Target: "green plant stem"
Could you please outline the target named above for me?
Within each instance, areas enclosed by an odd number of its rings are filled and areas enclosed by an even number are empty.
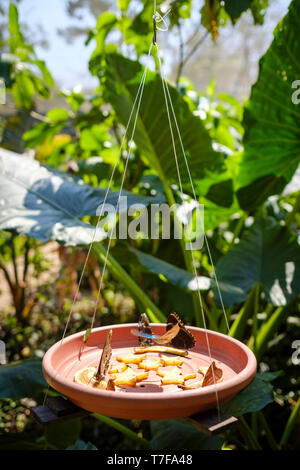
[[[145,448],[149,449],[151,448],[150,443],[148,440],[140,436],[136,433],[127,427],[123,425],[117,421],[109,417],[104,416],[93,412],[92,416],[99,421],[103,423],[120,432],[130,439],[135,441],[142,445]]]
[[[278,307],[266,322],[263,323],[259,330],[256,340],[256,356],[258,360],[261,358],[265,351],[268,343],[272,338],[279,327],[285,316],[287,309],[282,307]]]
[[[235,228],[233,235],[233,237],[228,247],[227,251],[229,251],[233,246],[235,241],[239,236],[242,229],[245,221],[248,216],[248,214],[243,214],[238,221]]]
[[[209,329],[216,330],[214,331],[219,331],[218,328],[218,324],[216,315],[217,311],[216,308],[214,311],[213,307],[210,311],[204,299],[202,297],[202,304],[207,317],[209,320]]]
[[[254,286],[254,310],[252,318],[252,323],[253,329],[252,327],[253,341],[253,351],[256,356],[256,346],[258,327],[258,319],[259,301],[260,287],[258,283]]]
[[[151,322],[166,322],[166,317],[161,311],[151,300],[147,295],[135,282],[115,259],[114,259],[110,253],[107,259],[107,269],[111,272],[112,276],[116,278],[130,293],[145,309],[147,314],[149,317]],[[99,243],[94,243],[92,249],[95,254],[100,262],[103,263],[105,262],[106,254],[106,248]]]
[[[279,444],[280,450],[286,444],[289,438],[296,423],[296,421],[300,412],[300,398],[298,398],[296,405],[292,411],[286,425]]]
[[[292,210],[287,216],[285,220],[286,226],[286,227],[290,228],[296,215],[299,213],[300,209],[300,190],[296,200],[296,201]]]
[[[240,310],[237,317],[234,321],[230,329],[229,335],[237,339],[241,339],[245,330],[247,325],[247,321],[250,315],[251,311],[252,303],[255,290],[255,286],[253,286],[243,306]]]
[[[260,410],[257,414],[261,424],[264,430],[271,449],[274,450],[279,450],[279,446],[276,441],[266,420],[262,412]]]
[[[14,237],[13,235],[9,242],[10,244],[12,257],[12,261],[14,270],[15,280],[16,286],[20,285],[19,284],[19,280],[17,267],[16,254],[14,242]]]
[[[256,436],[257,439],[258,433],[258,416],[256,412],[253,412],[251,415],[251,426],[253,434]]]
[[[201,296],[201,292],[196,291],[191,294],[192,296],[194,309],[196,326],[200,327],[204,327],[203,314],[201,306],[199,299],[199,293]],[[195,274],[195,268],[194,268],[192,251],[185,249],[185,242],[181,239],[179,239],[183,255],[186,268],[189,273]],[[172,192],[167,182],[164,178],[163,172],[160,176],[161,177],[164,188],[168,202],[169,206],[175,205],[175,200]],[[178,231],[182,231],[182,224],[178,219],[176,214],[174,214],[174,223],[178,230]]]
[[[251,429],[244,418],[241,415],[239,418],[239,427],[242,434],[250,450],[262,450],[262,449]]]

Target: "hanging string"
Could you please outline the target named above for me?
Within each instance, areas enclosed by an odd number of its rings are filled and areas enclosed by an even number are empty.
[[[177,120],[176,115],[170,94],[169,88],[167,84],[167,80],[162,72],[162,68],[160,54],[159,46],[155,42],[158,51],[158,55],[160,66],[161,75],[163,80],[164,93],[167,92],[168,97],[179,140],[187,171],[192,190],[193,197],[196,202],[197,198],[191,174],[183,143]],[[212,266],[213,274],[219,297],[223,314],[225,319],[227,330],[229,333],[230,329],[229,324],[219,284],[217,277],[216,270],[214,265],[208,240],[205,231],[203,231],[204,235],[204,238],[211,266]],[[163,18],[157,13],[156,8],[156,0],[154,0],[154,17],[157,17],[157,21],[162,20],[166,26],[165,30],[169,29],[164,20],[164,18],[170,13],[171,9],[167,11]],[[177,173],[180,179],[179,172],[179,168],[178,163],[176,158]],[[168,117],[169,119],[169,111],[167,103],[167,99],[166,102]],[[164,31],[163,28],[159,30]],[[184,192],[181,190],[182,194]],[[193,249],[192,252],[193,257]],[[170,124],[170,118],[169,121]]]
[[[103,200],[102,205],[93,234],[91,242],[89,246],[86,258],[81,273],[76,291],[73,299],[71,307],[66,324],[64,330],[61,341],[62,342],[65,337],[70,321],[71,317],[74,312],[74,308],[80,289],[83,277],[94,242],[104,209],[107,198],[112,185],[113,180],[116,169],[121,156],[125,140],[136,105],[139,99],[139,106],[143,91],[148,67],[146,66],[130,113],[129,117],[122,139],[117,157],[114,164],[108,186]],[[99,290],[98,290],[96,306],[92,319],[92,324],[94,324],[94,320],[101,289],[102,288],[103,278],[104,274],[102,270],[102,275],[100,281]],[[124,171],[121,189],[120,188],[118,199],[118,206],[119,204],[120,194],[123,188],[125,173]],[[148,57],[150,56],[153,44],[149,47]],[[107,262],[109,249],[106,254],[105,263],[105,267]],[[129,158],[127,158],[125,165],[126,169],[128,162]],[[135,118],[135,126],[137,120],[138,112]]]
[[[179,140],[186,167],[188,175],[192,190],[193,197],[196,202],[197,198],[192,178],[189,166],[182,139],[177,120],[176,115],[170,94],[169,87],[168,87],[166,78],[164,76],[165,87],[168,97],[170,104],[171,109]],[[230,329],[229,324],[222,296],[221,291],[217,277],[216,270],[213,261],[207,237],[204,230],[203,232],[205,241],[209,257],[210,262],[213,270],[213,274],[218,292],[219,297],[223,314],[225,319],[227,330],[229,333]],[[158,50],[158,54],[160,66],[161,66],[161,63],[159,47],[157,44]],[[177,164],[177,172],[179,171],[178,162]]]
[[[185,153],[175,113],[170,94],[166,78],[163,72],[159,46],[156,44],[158,54],[157,54],[159,62],[160,71],[166,107],[171,136],[172,143],[177,173],[178,180],[181,193],[183,195],[183,187],[181,178],[179,165],[175,141],[169,107],[168,99],[169,100],[176,125],[176,129],[179,136],[184,155]],[[203,323],[204,327],[204,331],[210,362],[212,365],[212,357],[210,345],[207,331],[207,327],[206,322],[200,289],[199,278],[197,273],[194,255],[191,241],[189,242],[192,258],[192,263],[198,289],[197,289],[201,313]],[[220,419],[220,411],[219,400],[215,377],[214,369],[212,368],[213,381],[215,386],[216,401],[219,419]],[[185,157],[185,162],[189,172],[191,183],[191,175],[187,160]],[[197,200],[193,185],[193,182],[192,185],[194,195],[194,199]],[[227,321],[227,318],[225,313],[225,317]]]
[[[118,210],[120,202],[121,195],[123,188],[124,183],[131,151],[133,144],[133,138],[135,131],[139,113],[142,98],[145,84],[148,68],[146,65],[144,72],[141,83],[141,89],[137,109],[132,130],[131,137],[129,142],[129,146],[128,153],[125,164],[119,193],[116,207],[116,211]],[[112,240],[113,230],[111,230],[111,234],[110,236],[103,267],[99,285],[95,307],[93,314],[91,325],[91,330],[93,327],[96,313],[101,291],[102,290],[103,280],[106,269],[108,257],[109,252]],[[149,51],[148,56],[149,57],[152,49],[152,43]]]

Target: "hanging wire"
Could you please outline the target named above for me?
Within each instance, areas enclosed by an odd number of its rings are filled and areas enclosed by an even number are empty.
[[[172,143],[176,166],[178,180],[181,194],[183,194],[183,187],[180,172],[176,147],[172,124],[169,107],[168,98],[169,96],[170,103],[173,110],[174,110],[171,98],[170,93],[167,92],[168,86],[166,78],[163,71],[162,66],[160,51],[158,44],[156,44],[158,54],[157,54],[159,62],[160,72],[165,100],[166,107],[171,136]],[[204,312],[202,299],[200,290],[199,277],[197,273],[194,255],[191,241],[189,242],[192,258],[192,262],[194,273],[196,279],[197,285],[197,289],[202,319],[204,327],[204,331],[210,362],[212,365],[212,357],[210,345],[207,330],[206,320]],[[216,383],[214,370],[212,366],[212,372],[215,389],[216,399],[218,414],[220,420],[220,410],[218,392],[216,387]],[[176,127],[179,135],[180,135],[179,127]],[[186,159],[186,163],[188,167],[188,163]],[[182,140],[180,136],[181,142]]]
[[[133,126],[130,140],[128,153],[125,164],[117,202],[116,209],[118,210],[126,174],[131,151],[133,144],[133,139],[135,131],[139,113],[142,98],[148,69],[146,65],[144,72],[141,82],[142,85],[141,88],[138,104]],[[113,234],[113,230],[111,230],[111,236],[110,236],[103,267],[98,290],[95,308],[93,314],[91,328],[92,329],[94,324],[97,308],[103,283],[103,279],[106,269],[107,262]],[[148,55],[149,58],[152,48],[152,43]]]
[[[170,105],[176,128],[180,143],[181,148],[185,163],[188,174],[189,179],[191,186],[194,200],[197,201],[197,198],[192,178],[185,151],[182,139],[177,120],[176,115],[173,104],[171,98],[169,88],[165,78],[166,88],[167,94],[169,99]],[[219,284],[216,273],[216,270],[213,261],[207,237],[204,230],[204,237],[206,245],[208,252],[210,262],[213,269],[213,274],[217,288],[220,301],[228,333],[230,329],[226,312],[223,301]]]
[[[144,87],[148,67],[146,66],[133,104],[129,117],[122,139],[120,146],[119,152],[115,161],[109,182],[104,198],[102,205],[93,234],[91,243],[90,243],[78,284],[72,303],[61,341],[62,342],[65,337],[69,324],[71,317],[74,312],[74,308],[80,289],[84,273],[86,268],[93,244],[95,240],[96,235],[103,213],[105,204],[107,200],[108,195],[111,188],[115,172],[122,153],[122,149],[124,145],[125,140],[136,105],[139,99],[139,108]],[[97,296],[97,305],[99,298],[100,292],[102,287],[103,277],[104,273],[102,272],[99,289]],[[119,193],[118,201],[117,205],[119,205],[119,201],[121,192],[123,188],[124,181],[125,175],[125,169],[123,177],[122,184]],[[149,47],[148,57],[150,56],[153,44]],[[107,262],[108,254],[109,249],[107,250],[105,261],[105,267]],[[127,158],[125,165],[126,169],[127,168],[129,158]],[[135,126],[137,121],[138,111],[135,118]],[[95,310],[93,315],[92,324],[94,323]]]
[[[74,310],[74,306],[78,295],[83,277],[100,222],[108,195],[112,185],[113,179],[120,157],[136,104],[137,108],[129,144],[129,149],[125,165],[117,202],[117,208],[118,210],[131,150],[133,145],[133,138],[135,131],[145,84],[148,66],[146,65],[129,117],[121,143],[118,155],[114,165],[108,186],[105,195],[97,222],[80,277],[63,334],[61,341],[62,343],[66,333],[70,320]],[[156,41],[156,30],[167,31],[168,27],[165,20],[170,10],[162,17],[156,10],[156,0],[154,0],[154,6],[153,23],[154,31],[153,42],[149,48],[148,57],[150,56],[153,45],[157,46],[159,64],[166,107],[172,142],[179,184],[181,193],[183,194],[183,189],[180,172],[176,147],[171,118],[169,106],[170,105],[172,113],[189,177],[194,198],[197,201],[196,195],[190,171],[173,105],[166,78],[163,71],[159,47]],[[200,291],[199,278],[197,273],[194,255],[190,241],[193,267],[197,283],[199,300],[210,362],[212,363],[212,358],[202,300]],[[111,231],[98,289],[97,297],[91,323],[91,330],[93,327],[96,313],[104,278],[113,233],[113,229]],[[207,238],[204,231],[205,239],[211,264],[213,268],[214,275],[220,299],[228,330],[229,330],[228,322],[214,265],[209,247]],[[220,416],[218,393],[216,387],[216,398],[218,414]],[[214,371],[212,367],[212,372],[215,388],[216,384]],[[162,23],[164,28],[157,26],[157,23]]]

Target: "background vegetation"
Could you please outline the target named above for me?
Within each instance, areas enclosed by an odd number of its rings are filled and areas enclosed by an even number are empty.
[[[49,71],[21,30],[16,5],[10,3],[6,19],[8,30],[3,30],[3,51],[0,57],[0,74],[6,85],[7,99],[14,101],[14,115],[2,115],[0,161],[0,271],[10,296],[10,304],[2,307],[0,337],[6,342],[8,364],[0,367],[1,429],[0,447],[35,449],[77,448],[82,449],[188,448],[291,449],[299,447],[299,365],[292,361],[293,342],[300,338],[299,303],[300,282],[299,213],[299,109],[292,101],[292,83],[299,77],[300,45],[298,36],[300,3],[292,0],[287,14],[275,29],[273,41],[259,63],[259,74],[248,100],[242,103],[232,96],[217,93],[213,80],[205,91],[198,92],[191,81],[182,77],[186,56],[182,54],[181,67],[170,90],[192,175],[198,202],[204,204],[207,245],[199,252],[194,253],[208,328],[227,333],[215,277],[214,262],[230,326],[229,334],[243,341],[252,348],[259,362],[259,372],[254,382],[226,406],[226,410],[240,418],[238,427],[216,438],[208,438],[181,420],[144,422],[113,420],[97,415],[41,430],[30,416],[30,408],[44,399],[45,385],[41,372],[41,358],[49,346],[61,338],[78,284],[88,242],[96,222],[95,211],[105,194],[139,84],[152,36],[153,2],[139,2],[136,14],[132,14],[131,1],[119,0],[115,12],[104,11],[88,34],[86,43],[93,46],[88,69],[99,84],[89,98],[77,91],[59,91]],[[151,240],[141,236],[138,240],[114,241],[109,254],[103,289],[97,307],[96,326],[137,320],[139,312],[146,311],[152,321],[164,321],[168,312],[176,310],[190,324],[203,326],[191,253],[186,251],[178,240]],[[124,186],[131,204],[138,202],[165,201],[192,208],[194,196],[182,153],[178,152],[184,195],[179,188],[157,58],[153,51],[134,139],[136,147],[128,153],[129,138],[125,143],[116,170],[108,202],[116,205],[118,191],[125,173]],[[262,24],[268,4],[267,0],[223,1],[205,0],[199,15],[204,33],[215,41],[225,24],[234,28],[244,14],[250,15],[257,27]],[[67,333],[89,328],[99,286],[100,270],[106,255],[106,234],[99,231],[73,312]],[[161,4],[162,14],[170,5],[169,29],[178,31],[194,10],[191,0],[174,1]],[[55,94],[64,104],[53,107],[45,114],[36,109],[40,100],[51,100]],[[116,32],[122,36],[119,43],[112,41]],[[178,213],[173,223],[183,223]],[[201,39],[195,45],[201,49]],[[176,135],[177,149],[181,145]]]

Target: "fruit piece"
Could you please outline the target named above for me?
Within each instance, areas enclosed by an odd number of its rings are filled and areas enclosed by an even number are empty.
[[[204,377],[206,373],[209,368],[210,367],[202,366],[201,367],[200,366],[198,370]]]
[[[182,374],[180,369],[176,366],[171,369],[168,370],[158,369],[156,374],[162,377],[161,382],[164,385],[173,384],[177,385],[182,384],[184,384],[184,378]]]
[[[148,372],[139,372],[133,371],[129,366],[125,371],[114,375],[112,378],[114,385],[117,386],[123,385],[124,386],[129,386],[133,387],[137,384],[135,383],[147,378],[148,376]]]
[[[94,388],[105,389],[107,388],[107,382],[103,380],[99,380],[95,377],[97,370],[95,367],[87,367],[85,368],[80,370],[75,373],[74,380],[75,382],[80,384],[89,386]]]
[[[138,356],[134,354],[126,354],[128,355],[118,356],[116,358],[117,360],[126,364],[138,364],[145,359],[146,359],[146,354],[141,354],[143,355]]]
[[[139,363],[138,366],[140,368],[147,370],[157,370],[162,364],[160,359],[159,358],[156,358],[152,359],[146,359]]]
[[[187,356],[189,351],[185,350],[181,350],[176,348],[164,346],[148,346],[150,347],[140,348],[134,348],[134,354],[139,355],[137,354],[155,353],[153,352],[162,353],[167,353],[176,355],[181,356]]]
[[[164,366],[181,366],[183,362],[183,360],[180,356],[172,357],[167,356],[163,355],[162,354],[161,361]]]
[[[114,364],[110,367],[109,372],[109,374],[115,374],[123,372],[127,369],[127,365],[124,363],[117,363],[119,364]]]
[[[200,388],[202,387],[203,379],[198,381],[197,381],[190,384],[178,385],[178,387],[184,390],[195,389]]]
[[[184,376],[184,381],[185,381],[196,378],[196,373],[190,373]]]

